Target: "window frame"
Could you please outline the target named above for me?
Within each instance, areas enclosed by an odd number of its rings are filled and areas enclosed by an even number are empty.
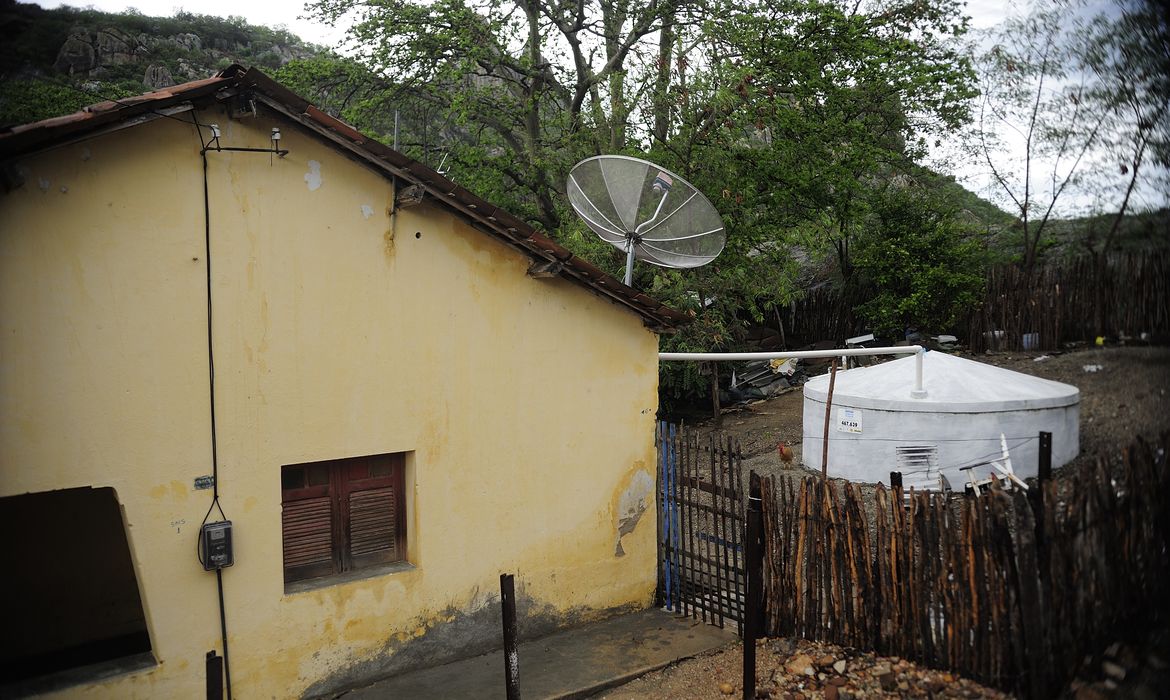
[[[406,453],[398,452],[286,465],[281,466],[282,538],[282,563],[285,585],[313,579],[327,579],[382,565],[407,561],[405,483]],[[319,499],[327,499],[329,524],[329,555],[326,561],[322,550],[323,514],[319,510],[323,502]],[[309,556],[315,544],[318,556],[315,560],[290,566],[290,543],[303,548],[293,550],[292,555]],[[354,511],[355,501],[364,527],[374,529],[354,538]],[[387,518],[385,501],[379,501],[377,496],[354,499],[355,494],[371,494],[375,491],[389,498],[392,511]],[[291,511],[293,516],[304,519],[290,523],[290,504],[316,502],[317,512],[312,514],[313,504]],[[392,528],[390,540],[380,547],[376,541],[386,527]],[[298,469],[300,478],[299,486],[293,486]],[[355,548],[367,550],[355,553]]]

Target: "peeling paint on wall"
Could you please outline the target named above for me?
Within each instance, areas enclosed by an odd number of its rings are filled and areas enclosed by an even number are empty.
[[[373,215],[374,211],[372,207],[367,204],[363,204],[360,208],[362,214],[365,219],[369,219]]]
[[[40,177],[38,180],[38,185],[42,192],[47,192],[51,186],[50,180],[44,177]]]
[[[321,165],[319,161],[313,160],[309,160],[308,165],[309,171],[304,175],[304,179],[307,184],[310,191],[314,191],[320,188],[322,184],[321,169]]]
[[[621,494],[618,502],[617,521],[616,525],[617,529],[615,548],[615,556],[620,557],[626,555],[621,543],[621,538],[633,532],[641,518],[647,509],[647,501],[654,489],[654,478],[644,470],[640,470],[634,473],[629,485]]]

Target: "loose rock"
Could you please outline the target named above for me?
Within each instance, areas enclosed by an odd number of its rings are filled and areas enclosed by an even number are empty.
[[[808,656],[804,654],[799,654],[789,659],[784,668],[792,675],[813,675],[814,672],[812,659]]]

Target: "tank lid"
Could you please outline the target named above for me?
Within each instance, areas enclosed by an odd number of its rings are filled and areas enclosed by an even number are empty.
[[[1079,403],[1079,391],[1076,387],[940,352],[925,352],[923,359],[923,385],[927,395],[923,398],[912,398],[917,362],[913,355],[877,365],[837,372],[832,404],[864,408],[909,411],[969,413],[1040,409],[1073,405]],[[825,403],[830,376],[826,374],[809,380],[804,386],[804,397]]]

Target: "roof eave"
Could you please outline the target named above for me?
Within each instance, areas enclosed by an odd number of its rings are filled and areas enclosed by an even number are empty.
[[[260,71],[233,65],[214,77],[164,89],[133,98],[96,104],[78,113],[13,128],[0,135],[0,162],[6,163],[29,154],[93,136],[113,128],[123,128],[165,115],[167,110],[189,110],[210,100],[224,101],[246,91],[258,97],[262,104],[385,175],[422,187],[437,203],[453,211],[474,227],[537,260],[557,263],[562,277],[639,315],[648,329],[668,335],[692,320],[688,314],[681,313],[630,287],[545,236],[523,220],[477,196],[428,167],[363,134],[347,124],[328,115]]]

